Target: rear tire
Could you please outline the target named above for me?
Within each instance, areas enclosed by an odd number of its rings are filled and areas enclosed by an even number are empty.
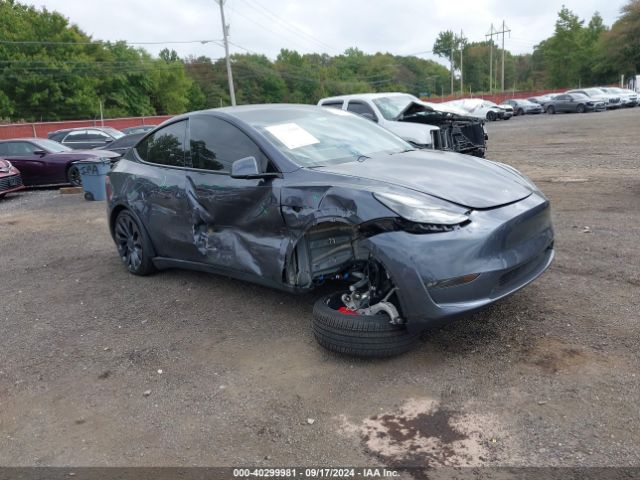
[[[576,108],[577,113],[584,113],[585,109],[585,106],[581,104],[579,104]]]
[[[145,230],[128,210],[122,210],[117,216],[114,223],[114,238],[119,255],[123,263],[130,273],[137,275],[144,276],[155,272],[155,268],[152,260],[154,255],[150,240]]]
[[[79,170],[77,166],[76,165],[72,165],[68,168],[67,173],[67,179],[70,184],[75,187],[79,187],[82,186],[81,178]]]
[[[340,292],[322,297],[315,302],[313,310],[313,327],[314,335],[319,344],[330,351],[362,358],[385,358],[399,355],[408,351],[412,348],[418,338],[417,334],[409,333],[405,326],[391,324],[389,316],[384,313],[373,315],[346,314],[337,310],[343,305]]]
[[[516,115],[519,116],[525,115],[525,113],[523,109],[518,109]]]

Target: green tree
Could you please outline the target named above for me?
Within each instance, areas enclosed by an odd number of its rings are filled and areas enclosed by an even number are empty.
[[[618,80],[620,73],[628,76],[640,73],[640,0],[631,0],[622,7],[621,16],[612,26],[610,30],[606,30],[601,33],[596,46],[596,70],[606,82]]]

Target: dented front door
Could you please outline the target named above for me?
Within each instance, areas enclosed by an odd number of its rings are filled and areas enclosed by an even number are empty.
[[[237,127],[219,118],[195,115],[190,120],[190,163],[192,168],[186,172],[186,194],[191,231],[190,260],[209,264],[222,269],[230,269],[267,278],[281,284],[284,259],[285,226],[280,211],[279,178],[257,179],[239,179],[230,177],[232,161],[249,156],[255,157],[263,170],[272,168],[269,160],[255,143]]]
[[[279,183],[279,179],[257,179],[253,180],[233,179],[229,175],[197,172],[188,173],[186,185],[186,194],[189,205],[192,234],[191,260],[210,264],[217,267],[227,268],[261,276],[266,276],[277,282],[281,282],[284,256],[283,245],[285,234],[284,225],[279,207],[279,188],[273,183]]]

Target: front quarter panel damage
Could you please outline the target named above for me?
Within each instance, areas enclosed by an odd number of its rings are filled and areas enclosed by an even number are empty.
[[[282,213],[284,221],[289,230],[289,239],[285,255],[284,281],[290,285],[305,289],[312,288],[314,282],[336,274],[358,261],[365,261],[369,255],[359,247],[359,240],[373,232],[382,230],[397,215],[375,200],[371,192],[349,186],[334,187],[330,185],[307,184],[286,187],[282,189]],[[374,227],[379,223],[379,228]]]

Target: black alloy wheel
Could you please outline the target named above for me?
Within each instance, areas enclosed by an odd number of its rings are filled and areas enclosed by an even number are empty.
[[[118,214],[115,221],[114,228],[114,237],[119,255],[123,263],[131,273],[138,275],[147,275],[155,270],[152,261],[153,255],[151,251],[150,243],[144,231],[130,212],[124,210]]]
[[[70,184],[75,187],[78,187],[82,186],[81,178],[80,174],[79,169],[76,165],[72,165],[68,168],[67,173],[67,179]]]

